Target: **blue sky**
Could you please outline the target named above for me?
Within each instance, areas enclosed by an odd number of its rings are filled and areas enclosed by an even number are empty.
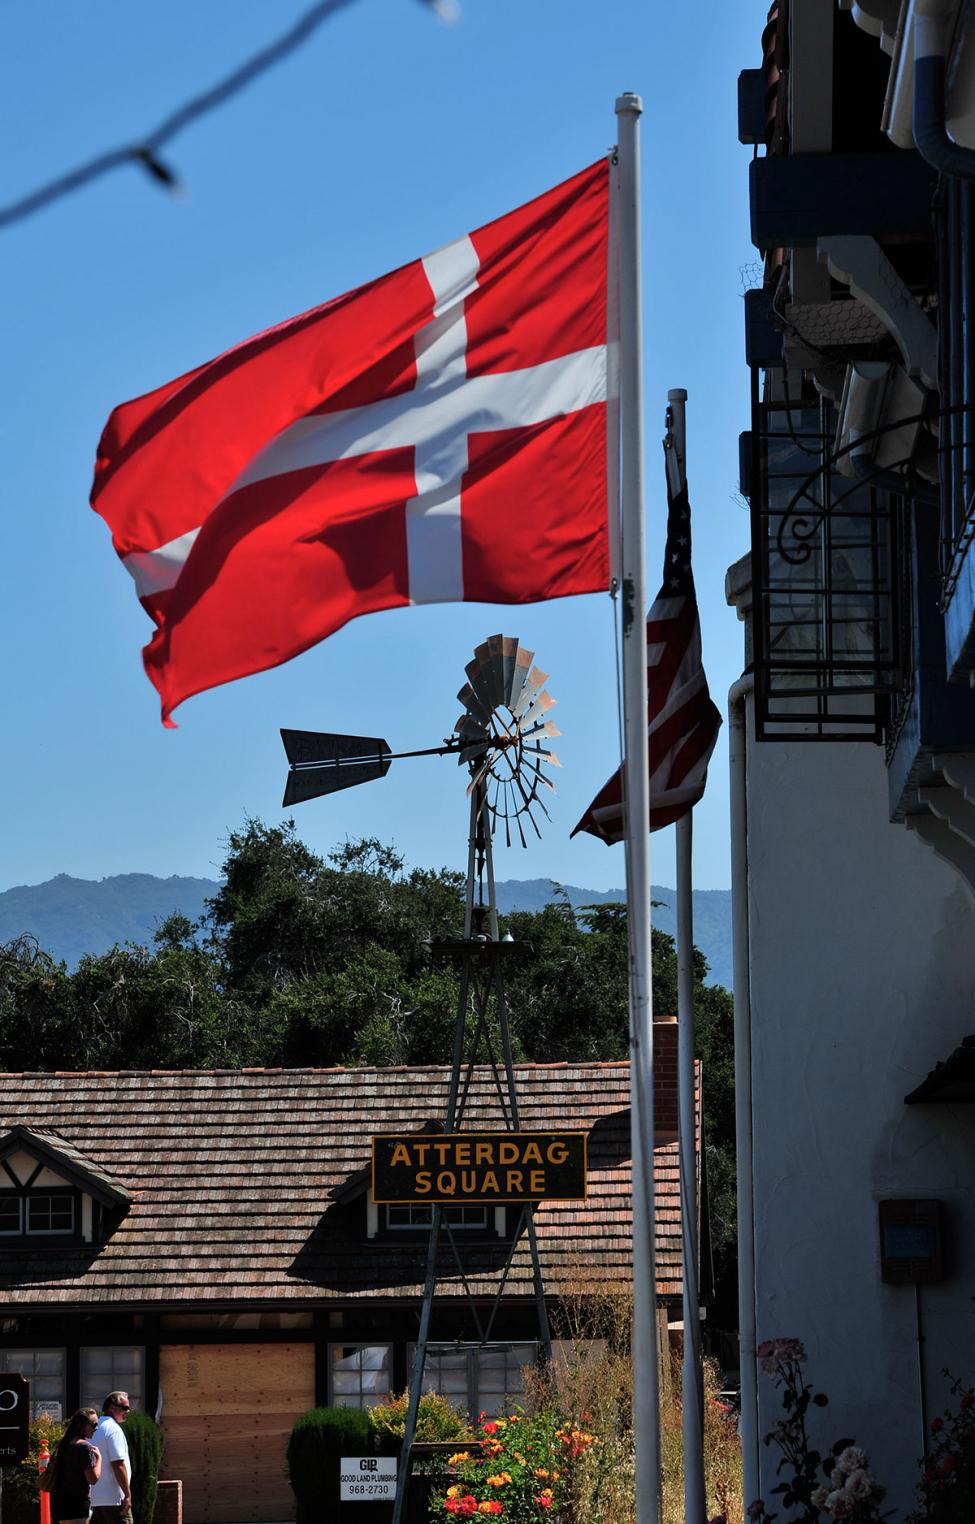
[[[747,516],[737,496],[737,434],[748,425],[740,269],[758,258],[747,237],[747,152],[736,139],[736,74],[757,63],[766,3],[649,6],[645,0],[465,0],[459,25],[443,27],[418,0],[360,0],[325,24],[303,50],[173,142],[165,154],[186,186],[178,199],[126,167],[4,232],[4,578],[0,630],[4,654],[0,889],[66,872],[90,878],[128,871],[214,875],[229,831],[248,814],[279,822],[285,769],[279,725],[380,735],[401,749],[433,744],[450,732],[470,650],[494,631],[518,635],[548,673],[561,727],[559,791],[541,844],[500,854],[499,877],[546,877],[601,889],[623,883],[623,851],[568,832],[618,759],[611,606],[597,596],[509,610],[469,604],[394,611],[357,621],[291,664],[191,699],[177,711],[178,731],[165,732],[139,654],[152,629],[87,499],[96,443],[110,407],[165,381],[259,330],[430,250],[525,201],[593,160],[615,141],[614,97],[626,89],[642,94],[649,584],[656,585],[662,551],[664,498],[659,441],[668,386],[688,388],[688,465],[706,666],[719,708],[742,665],[741,627],[723,601],[724,570],[747,549]],[[305,9],[293,0],[167,0],[166,6],[39,0],[4,12],[0,201],[8,202],[93,154],[132,139],[282,30]],[[395,844],[410,863],[462,865],[467,807],[456,764],[434,759],[394,765],[387,779],[296,810],[300,833],[319,852],[366,833]],[[728,885],[727,753],[722,739],[695,823],[695,886]],[[653,880],[673,884],[672,830],[653,840]]]

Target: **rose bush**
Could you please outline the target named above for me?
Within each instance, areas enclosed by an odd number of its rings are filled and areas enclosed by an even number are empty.
[[[783,1416],[763,1439],[766,1446],[774,1445],[780,1452],[776,1473],[784,1478],[770,1492],[781,1497],[783,1507],[799,1510],[792,1517],[800,1524],[817,1524],[823,1515],[855,1524],[878,1524],[883,1517],[877,1510],[886,1490],[869,1474],[867,1454],[846,1437],[837,1441],[826,1458],[810,1445],[806,1424],[809,1407],[827,1407],[827,1395],[814,1391],[801,1370],[806,1358],[804,1346],[798,1339],[775,1338],[763,1342],[756,1350],[762,1372],[773,1379],[782,1392]],[[768,1511],[762,1498],[749,1503],[746,1516],[756,1524],[769,1524],[779,1516]],[[820,1470],[826,1475],[827,1483],[819,1482]]]
[[[584,1473],[599,1465],[600,1438],[590,1430],[588,1412],[575,1421],[548,1410],[530,1415],[518,1408],[504,1416],[486,1421],[482,1413],[476,1440],[450,1457],[449,1464],[458,1478],[433,1505],[434,1516],[496,1515],[514,1524],[532,1524],[549,1515],[572,1520],[573,1501],[581,1489]]]
[[[975,1519],[975,1393],[945,1372],[951,1383],[953,1405],[930,1423],[930,1430],[933,1440],[922,1466],[919,1507],[910,1517],[908,1524],[950,1524]]]

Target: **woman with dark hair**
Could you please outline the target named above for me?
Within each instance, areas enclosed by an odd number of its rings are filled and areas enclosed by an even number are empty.
[[[98,1448],[91,1442],[99,1417],[93,1408],[81,1408],[70,1419],[52,1462],[55,1472],[51,1495],[51,1524],[87,1524],[91,1511],[91,1487],[99,1478],[101,1466],[101,1457]]]

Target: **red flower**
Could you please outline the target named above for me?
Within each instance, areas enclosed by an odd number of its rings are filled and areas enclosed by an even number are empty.
[[[942,1474],[946,1475],[951,1473],[958,1469],[959,1462],[956,1456],[949,1454],[944,1456],[940,1468]]]
[[[535,1502],[541,1507],[546,1510],[552,1506],[552,1498],[543,1494],[535,1498]]]
[[[961,1412],[967,1412],[975,1402],[975,1395],[970,1391],[966,1391],[960,1399],[959,1408]]]
[[[934,1434],[938,1433],[944,1427],[944,1423],[942,1417],[936,1417],[931,1421],[930,1428],[931,1432]]]
[[[493,1421],[488,1421],[483,1424],[483,1432],[489,1435],[495,1435],[498,1431],[498,1424]]]

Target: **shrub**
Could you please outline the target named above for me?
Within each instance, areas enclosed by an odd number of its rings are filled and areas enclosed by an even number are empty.
[[[152,1524],[163,1452],[164,1438],[162,1429],[147,1413],[131,1410],[125,1424],[125,1435],[130,1453],[133,1484],[132,1488],[134,1524]]]
[[[466,1417],[443,1395],[432,1393],[422,1393],[419,1404],[415,1439],[419,1442],[442,1442],[468,1438],[472,1432]],[[369,1415],[378,1448],[388,1451],[398,1451],[402,1444],[408,1407],[408,1392],[404,1393],[372,1408]]]
[[[38,1456],[42,1443],[46,1443],[52,1458],[65,1426],[44,1416],[30,1423],[28,1456],[20,1465],[1,1468],[0,1473],[2,1489],[3,1524],[36,1524],[39,1515]]]
[[[299,1514],[310,1516],[316,1508],[320,1513],[323,1498],[338,1498],[338,1461],[344,1455],[369,1454],[373,1449],[369,1411],[345,1407],[311,1408],[297,1419],[288,1441],[287,1462],[290,1483],[299,1507]]]

